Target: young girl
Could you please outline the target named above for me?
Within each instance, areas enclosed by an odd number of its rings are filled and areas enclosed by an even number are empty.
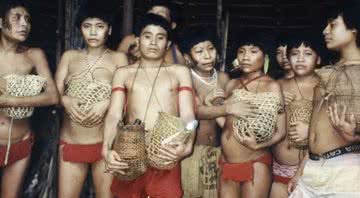
[[[243,100],[255,105],[258,109],[255,115],[248,116],[242,119],[237,118],[233,116],[227,116],[221,139],[221,143],[223,155],[220,161],[221,167],[221,190],[220,194],[222,198],[255,197],[268,197],[271,183],[271,164],[272,158],[267,148],[279,141],[285,136],[285,114],[281,112],[282,102],[282,93],[279,84],[264,73],[264,64],[268,62],[263,38],[259,35],[249,34],[251,36],[247,38],[242,37],[242,41],[237,46],[237,59],[239,63],[239,68],[242,73],[241,77],[230,81],[226,88],[227,102]]]
[[[295,174],[301,161],[306,154],[307,150],[308,130],[312,109],[313,89],[319,82],[319,78],[315,73],[315,67],[320,64],[320,59],[319,52],[315,43],[311,37],[305,37],[303,33],[300,37],[291,37],[294,39],[288,45],[288,55],[291,67],[295,74],[293,78],[283,80],[283,91],[288,92],[295,96],[293,100],[286,104],[287,122],[287,138],[285,138],[274,146],[272,150],[274,159],[273,164],[273,181],[271,193],[271,197],[278,198],[288,197],[287,188],[288,183]]]
[[[86,44],[86,48],[79,50],[69,50],[64,53],[59,64],[56,76],[56,81],[58,89],[61,95],[61,102],[64,107],[66,112],[61,130],[60,140],[59,171],[59,184],[58,195],[60,198],[75,197],[79,197],[88,171],[91,171],[94,182],[96,197],[111,197],[110,187],[112,179],[111,175],[104,172],[105,168],[105,164],[102,158],[101,153],[103,137],[103,119],[109,105],[111,92],[111,85],[113,74],[117,67],[123,66],[127,64],[127,59],[123,53],[113,51],[107,48],[105,44],[108,37],[111,33],[111,19],[107,13],[97,7],[93,9],[84,10],[79,16],[79,24],[83,38]]]

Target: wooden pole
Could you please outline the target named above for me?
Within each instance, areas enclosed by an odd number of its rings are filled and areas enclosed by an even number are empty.
[[[123,23],[122,32],[122,36],[125,36],[133,32],[133,16],[134,4],[134,0],[124,0],[123,3]]]
[[[61,56],[61,55],[63,52],[63,45],[64,27],[64,1],[62,0],[58,0],[58,5],[57,22],[57,28],[56,33],[57,37],[56,50],[56,64],[58,64],[60,60]]]
[[[79,29],[76,25],[76,18],[81,4],[82,6],[84,2],[88,0],[65,0],[65,35],[64,33],[65,41],[65,50],[74,49],[79,49],[83,47],[84,47],[84,43],[82,37],[81,39],[81,34]]]
[[[217,35],[220,39],[222,35],[222,23],[223,7],[223,1],[221,0],[217,0],[217,11],[216,18],[217,22],[216,20],[217,30]]]
[[[221,41],[222,45],[222,63],[220,69],[221,71],[225,72],[226,68],[227,49],[228,42],[229,26],[229,18],[230,16],[229,11],[226,11],[225,18],[223,34]]]

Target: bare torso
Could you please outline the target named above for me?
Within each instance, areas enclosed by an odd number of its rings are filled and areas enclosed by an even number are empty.
[[[296,165],[300,163],[306,152],[306,149],[299,149],[295,147],[290,144],[289,138],[286,137],[281,141],[277,144],[273,146],[272,150],[274,158],[281,164]],[[293,79],[285,79],[280,82],[284,92],[290,92],[296,96],[294,101],[303,100],[307,100],[312,101],[313,95],[313,90],[318,81],[315,77],[311,82],[303,83],[298,83]],[[287,111],[287,116],[290,116],[288,112]],[[287,125],[288,127],[290,123],[287,123]],[[287,122],[290,120],[287,118]]]
[[[322,154],[329,151],[349,144],[336,132],[332,125],[327,112],[329,105],[333,105],[336,100],[336,104],[343,104],[347,105],[349,111],[355,114],[355,118],[357,123],[359,122],[359,102],[352,103],[351,100],[358,101],[358,96],[360,96],[360,79],[358,76],[360,72],[360,65],[350,65],[348,66],[331,66],[331,68],[320,69],[318,73],[322,79],[321,86],[315,87],[314,96],[313,112],[310,127],[309,142],[310,152],[316,154]],[[330,93],[330,97],[327,93]]]
[[[137,119],[143,120],[146,129],[150,129],[153,127],[159,112],[165,112],[171,115],[179,116],[178,103],[178,89],[180,85],[179,76],[179,70],[183,70],[185,66],[175,65],[163,65],[160,67],[139,67],[137,63],[126,67],[127,68],[120,72],[126,72],[125,88],[127,89],[127,98],[128,104],[127,104],[125,117],[126,123],[132,123]]]
[[[264,154],[269,152],[269,149],[267,148],[257,150],[253,150],[239,143],[235,138],[233,134],[234,133],[233,126],[234,116],[227,116],[221,137],[221,144],[224,158],[227,162],[232,163],[240,163],[250,161],[256,159]],[[247,87],[249,91],[257,93],[265,92],[269,92],[269,85],[276,82],[269,77],[265,76],[255,80],[248,84]],[[229,86],[225,93],[230,97],[233,90],[237,89],[242,87],[240,80],[236,79],[231,81]]]
[[[219,144],[218,139],[218,133],[220,129],[219,128],[217,124],[215,119],[211,120],[200,120],[198,130],[197,128],[197,133],[196,140],[195,144],[202,145],[216,146]],[[202,82],[197,78],[193,76],[192,77],[195,90],[197,94],[197,96],[201,105],[206,105],[205,100],[212,95],[215,90],[213,89],[220,89],[225,90],[225,87],[227,82],[227,78],[224,73],[218,72],[218,76],[217,83],[213,85],[208,85]]]
[[[68,75],[65,80],[65,86],[72,80],[80,80],[84,78],[89,79],[93,79],[109,85],[110,87],[112,80],[113,74],[117,67],[116,61],[114,60],[115,52],[109,51],[103,56],[93,68],[90,73],[83,75],[76,75],[83,72],[88,67],[85,61],[85,51],[73,51],[73,57],[70,61],[68,67]],[[61,130],[61,139],[65,141],[70,143],[83,144],[90,144],[94,143],[101,142],[103,138],[102,124],[91,128],[86,128],[71,120],[68,114],[64,113],[64,117],[63,124]]]
[[[0,75],[1,77],[5,76],[9,74],[18,74],[23,75],[30,74],[34,69],[34,64],[32,55],[31,50],[27,50],[27,51],[14,55],[2,56],[0,63]],[[11,142],[15,143],[24,139],[27,137],[30,131],[30,124],[28,119],[23,119],[19,120],[14,120],[12,132]],[[11,118],[5,116],[3,112],[0,109],[0,145],[5,145],[7,142],[8,134]],[[5,81],[1,78],[1,86],[5,85]]]

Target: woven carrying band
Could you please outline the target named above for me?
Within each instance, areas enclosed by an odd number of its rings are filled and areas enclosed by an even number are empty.
[[[317,161],[321,159],[328,159],[336,157],[345,154],[360,151],[360,143],[355,143],[350,145],[338,148],[327,152],[321,155],[313,154],[314,153],[309,153],[309,156],[311,160],[313,160]]]

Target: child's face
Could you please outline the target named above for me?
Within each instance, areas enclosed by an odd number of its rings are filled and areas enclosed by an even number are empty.
[[[326,47],[329,49],[335,50],[339,50],[345,46],[346,46],[352,42],[356,42],[356,33],[353,31],[347,28],[344,22],[343,17],[339,15],[336,19],[329,21],[326,27],[323,31],[324,39],[325,39]]]
[[[26,40],[27,39],[30,32],[31,27],[30,20],[30,16],[27,10],[23,7],[19,6],[20,7],[16,7],[9,10],[5,18],[6,19],[2,19],[2,24],[1,33],[6,37],[17,42],[22,42]]]
[[[279,65],[279,66],[285,70],[290,70],[291,68],[288,58],[286,53],[287,47],[286,45],[280,45],[282,46],[278,46],[276,50],[276,58],[277,62]]]
[[[84,39],[87,45],[94,48],[104,46],[108,36],[110,32],[109,33],[110,29],[109,24],[104,21],[98,18],[87,18],[82,22],[81,27],[81,31]]]
[[[211,41],[204,41],[194,45],[191,49],[191,56],[193,60],[195,63],[195,67],[199,70],[206,72],[213,70],[213,69],[215,65],[217,52],[216,49]]]
[[[258,71],[262,69],[263,67],[265,55],[262,50],[258,47],[253,45],[243,45],[238,48],[237,54],[237,58],[239,62],[239,68],[245,73],[249,73]]]
[[[167,33],[165,29],[160,26],[156,25],[147,25],[142,31],[140,35],[139,42],[141,55],[145,58],[152,59],[160,59],[164,57],[166,51],[168,46],[168,42]]]
[[[305,76],[313,73],[315,68],[319,61],[318,55],[317,54],[312,48],[308,47],[307,47],[302,43],[299,47],[290,49],[289,58],[291,66],[296,76]]]

